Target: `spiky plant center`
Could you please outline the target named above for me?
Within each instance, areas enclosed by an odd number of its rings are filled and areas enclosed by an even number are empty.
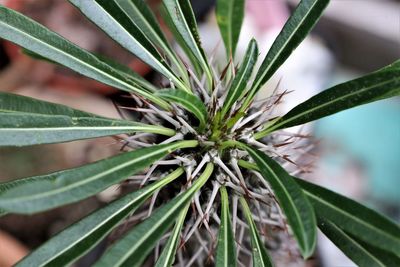
[[[177,165],[184,166],[186,173],[186,180],[177,180],[165,190],[156,193],[143,212],[131,219],[136,222],[149,216],[155,207],[172,199],[176,194],[186,190],[198,177],[207,162],[213,162],[216,168],[205,186],[194,197],[191,210],[182,232],[182,244],[189,243],[188,255],[182,256],[182,250],[178,250],[178,261],[189,257],[198,261],[213,262],[215,244],[220,222],[219,213],[220,201],[218,191],[221,186],[225,186],[230,194],[233,211],[232,220],[241,260],[251,255],[249,236],[244,233],[248,227],[238,205],[239,196],[244,196],[248,200],[255,219],[266,243],[272,248],[282,248],[277,252],[285,255],[298,255],[296,246],[289,236],[285,219],[268,184],[259,172],[245,165],[252,162],[247,152],[234,144],[239,141],[256,147],[282,163],[283,166],[295,173],[306,171],[308,161],[297,161],[312,148],[312,144],[302,135],[279,131],[259,140],[254,139],[254,134],[276,117],[277,107],[288,92],[277,93],[277,88],[272,95],[260,100],[253,101],[245,112],[240,112],[242,102],[235,103],[228,113],[223,117],[220,112],[226,96],[228,86],[217,85],[209,95],[201,83],[193,86],[194,92],[206,105],[209,120],[205,129],[199,130],[197,118],[177,104],[171,103],[173,110],[164,111],[132,94],[135,104],[132,109],[138,112],[137,120],[149,124],[165,126],[176,130],[176,136],[161,139],[153,134],[138,133],[126,139],[126,145],[133,148],[150,146],[156,143],[168,143],[180,140],[198,140],[199,146],[194,149],[182,149],[155,163],[142,174],[132,177],[129,183],[143,186],[151,181],[160,179]],[[163,239],[159,245],[165,244]]]

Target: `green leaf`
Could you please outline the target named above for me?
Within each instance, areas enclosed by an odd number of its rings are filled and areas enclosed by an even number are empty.
[[[256,267],[271,267],[274,265],[273,264],[270,257],[267,252],[259,235],[257,228],[252,217],[252,214],[250,209],[246,201],[242,196],[240,199],[241,204],[249,226],[251,238],[252,251],[253,257],[253,266]]]
[[[146,132],[162,134],[169,136],[173,136],[175,131],[167,128],[129,121],[105,118],[57,104],[55,104],[26,97],[5,93],[0,93],[0,146],[24,146],[28,145],[56,143],[113,135],[138,132]]]
[[[326,236],[342,251],[355,263],[359,266],[378,266],[382,267],[391,266],[400,266],[400,259],[392,254],[382,250],[378,248],[373,247],[365,243],[360,241],[348,234],[339,227],[333,223],[318,217],[318,223],[319,227]]]
[[[0,217],[7,215],[9,213],[7,211],[0,209]],[[6,189],[1,187],[0,187],[0,194]]]
[[[99,261],[95,263],[94,267],[107,267],[111,266],[115,267],[124,266],[141,266],[143,261],[151,250],[170,227],[176,219],[176,218],[182,210],[188,204],[192,197],[204,184],[212,174],[214,165],[209,162],[203,173],[190,188],[183,193],[179,195],[169,202],[155,211],[151,217],[133,228],[130,232],[116,243],[101,257]]]
[[[183,51],[186,55],[192,64],[193,65],[192,67],[195,73],[199,76],[201,76],[203,72],[202,71],[202,67],[200,66],[200,62],[198,61],[190,48],[186,43],[184,39],[179,32],[174,23],[171,16],[170,16],[168,11],[165,7],[164,5],[161,5],[159,10],[163,21],[165,22],[173,37],[175,42],[179,44]],[[183,62],[186,70],[188,62]]]
[[[240,67],[230,87],[226,98],[223,105],[221,113],[222,119],[236,101],[243,97],[246,87],[251,75],[258,56],[258,49],[256,41],[252,39],[249,44],[243,62]]]
[[[174,102],[181,106],[188,111],[195,115],[199,121],[199,125],[200,131],[204,130],[206,126],[208,113],[207,114],[207,109],[203,102],[196,96],[194,95],[178,89],[167,89],[159,91],[156,95],[166,100]]]
[[[324,188],[307,182],[297,178],[296,181],[302,188],[313,206],[317,216],[333,223],[349,234],[369,244],[391,252],[400,257],[400,227],[394,222],[373,210],[366,207],[355,201]]]
[[[260,151],[259,151],[248,146],[243,147],[246,149],[257,165],[263,177],[269,182],[280,205],[284,213],[298,243],[301,253],[305,259],[313,254],[316,244],[316,233],[317,231],[315,215],[312,206],[301,189],[287,172],[275,161]]]
[[[221,222],[219,230],[218,241],[216,251],[216,258],[215,262],[217,267],[233,267],[237,265],[235,240],[232,228],[231,220],[229,212],[229,199],[228,194],[226,189],[223,185],[220,189],[221,197]]]
[[[184,85],[179,78],[177,78],[155,47],[143,33],[141,28],[132,21],[132,17],[128,16],[118,1],[114,0],[68,0],[74,5],[89,19],[123,47],[135,55],[150,66],[168,78],[173,80],[176,85],[181,89],[188,90]]]
[[[150,91],[154,91],[158,90],[156,87],[146,80],[141,76],[135,72],[130,68],[102,55],[94,54],[92,55],[95,56],[107,64],[112,67],[122,75],[124,75],[127,80],[131,80],[136,84]],[[56,62],[48,58],[46,58],[34,52],[24,48],[22,48],[21,51],[24,54],[34,59],[39,60],[46,61],[52,64],[56,64],[61,65]]]
[[[171,49],[167,40],[167,39],[161,29],[159,23],[151,10],[146,2],[142,0],[117,0],[116,2],[121,8],[130,18],[137,26],[146,37],[154,44],[162,48],[166,51]]]
[[[16,265],[17,267],[34,266],[65,266],[75,261],[85,254],[105,237],[126,218],[145,202],[155,191],[163,187],[183,174],[184,172],[183,167],[178,169],[156,182],[140,190],[130,193],[119,199],[96,211],[62,231],[53,237],[26,257]]]
[[[171,267],[174,262],[175,258],[175,254],[179,244],[180,239],[180,235],[182,228],[183,224],[185,220],[188,209],[191,205],[188,205],[184,208],[183,208],[179,215],[177,219],[173,230],[162,252],[155,265],[155,267]]]
[[[121,8],[137,26],[150,41],[156,46],[161,48],[175,65],[179,70],[183,77],[187,78],[187,73],[182,63],[178,58],[174,51],[171,48],[167,40],[160,27],[158,22],[153,13],[148,6],[143,0],[118,0],[117,3]]]
[[[57,104],[20,95],[2,92],[0,92],[0,113],[11,112],[18,112],[27,114],[50,115],[62,115],[72,117],[83,117],[104,118],[97,115],[90,113],[78,110],[59,104]]]
[[[169,105],[146,90],[137,85],[133,80],[129,79],[119,71],[104,62],[94,55],[70,42],[36,22],[17,12],[0,5],[0,37],[10,41],[43,57],[51,60],[69,68],[83,75],[119,89],[137,94],[142,96],[166,109],[169,108]]]
[[[176,31],[173,31],[181,37],[176,40],[181,40],[185,42],[185,46],[190,49],[191,53],[195,58],[196,62],[192,64],[199,64],[206,75],[208,83],[208,88],[210,91],[213,86],[213,77],[205,54],[201,46],[200,37],[197,30],[197,25],[195,17],[189,1],[187,0],[163,0],[163,5],[165,9],[166,13],[169,17],[170,22],[172,22]]]
[[[158,90],[158,88],[148,81],[142,77],[142,76],[135,72],[129,67],[118,62],[114,60],[99,54],[94,55],[100,60],[105,63],[112,67],[116,71],[127,80],[129,80],[147,90],[151,92],[154,92]]]
[[[227,59],[234,58],[243,20],[244,14],[244,10],[245,0],[218,0],[216,8],[216,15],[217,21],[226,50]]]
[[[122,134],[128,134],[136,132],[143,132],[163,134],[169,136],[173,136],[176,131],[161,127],[128,121],[120,120],[78,117],[72,117],[57,115],[52,116],[46,115],[29,114],[21,113],[0,113],[0,146],[21,146],[67,142],[77,140],[101,137],[106,136]]]
[[[323,117],[331,115],[344,110],[375,101],[400,95],[400,65],[393,64],[389,66],[370,74],[351,81],[346,82],[332,87],[312,97],[294,108],[285,115],[279,119],[269,127],[254,136],[259,138],[273,131],[302,124],[319,119]]]
[[[29,214],[46,210],[81,200],[100,192],[110,186],[117,183],[142,170],[156,161],[161,159],[173,151],[182,148],[197,146],[197,141],[182,141],[174,143],[144,148],[129,152],[80,167],[61,171],[46,175],[26,178],[15,181],[0,184],[0,208],[13,213],[20,213]]]
[[[253,83],[252,88],[244,104],[242,111],[248,107],[248,105],[262,86],[262,85],[266,83],[303,40],[311,30],[319,19],[323,11],[328,4],[330,0],[302,0],[284,26],[265,57]]]

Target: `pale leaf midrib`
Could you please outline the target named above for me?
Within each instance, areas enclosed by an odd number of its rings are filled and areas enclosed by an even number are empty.
[[[390,239],[393,239],[393,237],[380,229],[375,227],[372,225],[366,223],[366,221],[364,221],[355,216],[352,216],[350,212],[349,214],[347,211],[337,208],[332,204],[330,202],[326,201],[303,189],[303,193],[304,192],[312,198],[316,199],[316,200],[321,202],[328,206],[332,209],[337,211],[339,213],[343,214],[347,217],[349,217],[368,228],[376,232],[380,232],[380,234],[385,236]],[[397,240],[399,238],[394,238],[394,240]]]
[[[151,30],[153,37],[155,37],[159,43],[165,51],[174,62],[178,67],[179,65],[179,64],[176,58],[176,57],[171,50],[171,49],[165,42],[162,38],[160,38],[156,30],[154,30],[152,26],[143,15],[134,3],[133,1],[127,1],[129,5],[133,8],[138,16],[142,18],[142,20],[147,26],[147,28]],[[117,1],[116,3],[119,5],[119,4]]]
[[[256,86],[253,87],[256,88],[259,86],[263,79],[266,74],[275,63],[281,53],[293,37],[298,30],[303,24],[306,19],[307,19],[309,15],[313,10],[318,1],[319,0],[316,0],[313,5],[311,5],[309,9],[299,22],[295,28],[294,28],[289,36],[285,42],[278,51],[275,56],[276,57],[273,57],[270,63],[267,68],[263,71],[262,75],[259,80],[257,80]]]
[[[81,237],[73,242],[58,253],[56,254],[45,262],[42,264],[46,264],[57,258],[57,257],[61,255],[66,251],[73,247],[76,244],[82,241],[100,228],[105,224],[112,220],[113,219],[121,212],[137,201],[145,195],[149,193],[147,192],[143,192],[142,194],[125,205],[108,217],[108,218],[97,224],[88,231],[84,233]]]
[[[183,102],[180,104],[184,104],[191,107],[195,112],[194,112],[198,118],[201,122],[201,124],[205,124],[206,120],[206,119],[203,112],[195,105],[190,101],[182,97],[183,98],[168,94],[163,96],[170,98],[176,102],[178,103]],[[161,93],[160,95],[162,95]]]
[[[150,231],[148,231],[143,235],[142,235],[140,239],[136,240],[135,244],[126,252],[124,256],[120,258],[120,260],[114,265],[117,266],[121,266],[127,258],[129,258],[133,251],[134,251],[156,230],[157,230],[160,225],[164,223],[164,221],[168,219],[171,214],[175,212],[176,209],[182,205],[182,203],[186,202],[188,198],[189,198],[193,195],[189,193],[186,197],[182,197],[174,206],[169,209],[168,210],[161,219],[156,222],[150,229]],[[197,186],[193,186],[193,190],[197,190],[198,184]]]
[[[148,189],[137,196],[121,207],[106,219],[101,222],[97,224],[87,232],[83,233],[83,236],[74,242],[72,243],[63,250],[56,254],[51,258],[47,261],[42,264],[45,264],[53,260],[63,253],[69,249],[74,246],[74,244],[81,242],[83,240],[105,224],[110,221],[121,212],[138,201],[145,196],[150,194],[158,188],[164,186],[166,182],[170,182],[168,180],[164,181],[162,179],[163,183],[156,184],[156,183],[151,185]]]
[[[49,192],[42,193],[29,196],[21,197],[14,199],[12,198],[3,202],[11,203],[16,202],[33,200],[48,197],[56,194],[60,194],[73,188],[90,183],[101,178],[102,177],[131,165],[150,157],[154,156],[158,154],[162,154],[174,147],[174,143],[172,145],[162,149],[140,156],[130,161],[124,163],[95,175],[91,176],[88,178],[80,181],[76,183],[72,184],[53,190]]]
[[[230,108],[229,107],[229,106],[233,105],[234,101],[233,100],[238,94],[238,89],[241,85],[242,82],[246,75],[246,73],[251,64],[252,60],[251,56],[253,53],[254,52],[253,49],[252,50],[249,54],[249,59],[246,63],[243,73],[241,76],[239,81],[233,92],[234,92],[230,98],[228,100],[226,105],[224,103],[224,106],[226,106],[229,108],[225,108],[226,109]]]
[[[144,51],[147,56],[151,58],[153,62],[157,63],[160,61],[154,57],[137,39],[128,32],[124,26],[123,26],[116,20],[114,18],[110,13],[97,2],[93,1],[96,5],[100,7],[109,19],[109,20],[114,21],[116,25],[119,25],[119,28],[123,30],[130,39],[140,47],[141,47],[142,51]],[[157,64],[162,70],[166,75],[167,73],[169,77],[173,79],[175,83],[180,84],[181,84],[178,80],[175,75],[174,75],[160,62],[160,64]],[[118,3],[116,4],[120,7]]]
[[[257,248],[258,256],[262,262],[263,266],[266,266],[266,264],[265,264],[262,252],[262,244],[259,243],[259,239],[256,232],[257,230],[251,217],[248,218],[251,220],[251,226],[253,238],[255,242],[255,244]]]
[[[232,48],[233,49],[232,35],[233,29],[232,31],[233,13],[233,5],[235,5],[236,1],[237,0],[227,0],[230,1],[228,12],[229,19],[228,24],[228,43],[231,55],[233,54]]]
[[[276,174],[268,165],[269,164],[262,164],[268,169],[275,179],[281,186],[285,193],[285,195],[289,196],[287,198],[293,208],[293,210],[296,215],[297,221],[298,221],[301,228],[302,228],[301,231],[303,233],[307,233],[307,232],[303,223],[300,215],[297,209],[295,204],[290,196],[290,195],[286,188],[282,183],[279,178]],[[306,234],[307,235],[303,235],[304,240],[301,241],[306,242],[302,245],[306,246],[307,244],[308,235]],[[263,162],[262,158],[258,157],[258,155],[254,153],[253,154],[257,156],[261,162]]]
[[[194,48],[197,55],[197,57],[200,61],[201,65],[202,65],[204,70],[211,79],[212,79],[212,76],[210,72],[209,67],[202,54],[195,39],[194,38],[193,34],[190,29],[189,25],[188,25],[179,2],[177,0],[173,0],[176,4],[179,13],[181,17],[185,28],[188,33],[188,35],[192,42],[192,49]]]
[[[352,243],[352,244],[360,249],[368,256],[378,264],[382,267],[386,267],[387,266],[383,263],[366,249],[357,242],[338,227],[332,223],[332,227],[336,228],[336,230],[340,232],[346,237],[347,241]]]
[[[1,21],[0,20],[0,24],[4,25],[5,27],[14,31],[16,31],[25,36],[29,39],[33,40],[33,41],[41,44],[46,47],[50,48],[52,50],[56,51],[61,54],[67,57],[81,65],[82,65],[98,74],[108,77],[110,79],[126,88],[131,90],[150,99],[154,99],[151,95],[150,98],[148,93],[137,88],[105,72],[104,71],[92,66],[91,64],[87,64],[87,63],[72,55],[64,52],[65,51],[61,50],[57,47],[49,44],[28,33],[14,26],[12,26]],[[107,66],[111,68],[111,67],[107,65]],[[100,63],[103,64],[105,63]]]
[[[268,130],[270,131],[274,130],[278,128],[282,125],[284,125],[290,122],[306,115],[309,113],[312,113],[327,106],[332,105],[337,102],[340,101],[347,99],[345,98],[350,98],[354,95],[355,95],[371,90],[373,90],[375,87],[384,85],[388,83],[391,83],[397,79],[398,79],[398,77],[394,77],[394,78],[388,81],[387,80],[383,82],[369,86],[365,88],[339,97],[334,99],[333,101],[326,102],[313,108],[309,109],[279,123],[275,125],[272,125],[270,129]]]

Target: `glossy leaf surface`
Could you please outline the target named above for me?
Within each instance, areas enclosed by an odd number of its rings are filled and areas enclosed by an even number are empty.
[[[76,140],[94,138],[106,136],[139,132],[163,133],[169,136],[174,135],[174,131],[166,128],[127,121],[119,120],[78,117],[72,117],[57,115],[52,116],[46,115],[37,115],[18,113],[0,113],[0,146],[21,146],[56,143],[66,142]]]
[[[209,162],[203,173],[190,188],[183,193],[179,195],[169,202],[155,211],[148,219],[136,226],[126,235],[116,243],[101,257],[99,261],[95,263],[94,267],[106,267],[111,266],[115,267],[124,266],[141,266],[143,261],[151,250],[157,243],[166,231],[168,230],[184,207],[187,205],[193,196],[204,184],[212,173],[214,167],[212,163]]]
[[[51,60],[59,64],[67,67],[83,75],[119,89],[130,92],[136,93],[165,108],[170,107],[167,103],[155,97],[150,93],[139,86],[132,80],[100,59],[96,56],[72,43],[38,23],[15,11],[0,5],[0,37],[10,41],[43,57]]]
[[[330,0],[301,0],[291,16],[285,24],[266,56],[257,74],[253,84],[252,89],[246,99],[245,107],[247,107],[249,103],[254,97],[263,84],[265,84],[303,40],[311,30],[319,19],[323,11],[328,4]]]
[[[237,44],[238,42],[242,24],[244,15],[245,0],[218,0],[216,8],[216,15],[217,21],[221,34],[222,38],[224,42],[226,51],[227,59],[234,58]]]
[[[199,34],[197,30],[197,25],[195,17],[189,0],[163,0],[163,4],[166,12],[169,18],[171,23],[173,23],[175,29],[174,33],[179,34],[180,38],[177,39],[185,42],[185,46],[190,50],[192,55],[196,58],[193,59],[196,60],[206,75],[210,91],[213,84],[213,77],[204,52],[202,48]]]
[[[259,234],[256,226],[252,217],[252,213],[246,201],[243,197],[241,197],[240,202],[242,206],[244,214],[248,223],[251,238],[251,242],[253,259],[253,266],[256,267],[272,267],[273,265],[272,261],[265,248],[262,240]]]
[[[246,87],[252,73],[255,63],[256,65],[258,54],[258,49],[256,41],[252,39],[249,44],[245,54],[245,57],[233,80],[231,85],[230,85],[228,93],[223,105],[221,113],[221,117],[224,117],[225,115],[237,100],[239,100],[244,95]]]
[[[161,55],[151,41],[143,34],[142,30],[134,22],[131,17],[127,15],[120,3],[116,0],[68,0],[74,5],[88,18],[117,42],[122,46],[142,60],[150,66],[168,78],[173,80],[181,89],[185,89],[185,87],[182,83],[173,73]]]
[[[296,178],[297,182],[302,188],[311,202],[318,217],[328,220],[349,234],[369,244],[391,252],[400,257],[400,227],[394,222],[373,210],[368,208],[353,200],[311,183]]]
[[[225,187],[220,187],[221,201],[221,214],[220,216],[221,220],[218,237],[218,241],[217,245],[216,252],[215,266],[220,267],[233,267],[237,265],[236,252],[236,243],[235,238],[233,233],[231,219],[229,209],[229,200],[228,193]]]
[[[300,250],[305,259],[313,254],[316,244],[316,234],[317,228],[315,216],[313,208],[303,192],[296,182],[292,178],[277,162],[270,158],[262,152],[250,147],[246,146],[246,149],[257,165],[262,175],[271,186],[278,201],[284,213],[298,243]]]
[[[392,254],[375,247],[371,246],[360,241],[348,234],[333,223],[319,218],[318,221],[319,221],[318,226],[327,237],[346,255],[355,263],[359,266],[377,266],[381,267],[392,266],[400,266],[400,259]]]
[[[157,47],[161,48],[162,50],[181,72],[181,74],[186,75],[186,70],[182,68],[182,64],[175,53],[170,46],[167,39],[161,29],[159,23],[153,13],[150,9],[146,2],[142,0],[118,0],[117,3],[121,8],[138,27],[149,40]]]
[[[336,113],[350,108],[387,98],[400,95],[400,66],[393,64],[389,66],[370,74],[351,81],[346,82],[332,87],[312,97],[294,108],[270,126],[255,136],[259,137],[276,130],[298,125],[313,121]]]
[[[173,230],[162,252],[155,265],[155,267],[170,267],[174,263],[176,251],[178,247],[180,239],[180,236],[183,225],[184,224],[187,212],[190,206],[188,204],[187,207],[183,208],[180,213],[177,219]]]
[[[175,131],[166,128],[129,121],[105,118],[57,104],[51,103],[22,96],[5,93],[0,93],[0,146],[24,146],[28,145],[56,143],[121,134],[125,133],[144,132],[163,134],[170,136],[174,135]]]
[[[194,95],[178,89],[165,89],[167,90],[162,90],[157,93],[157,96],[169,101],[174,102],[183,107],[183,108],[196,116],[200,123],[199,127],[202,131],[206,126],[208,113],[206,107],[202,101],[198,97]]]
[[[64,266],[73,262],[90,250],[104,238],[127,217],[131,214],[147,200],[155,191],[169,183],[185,172],[180,168],[156,182],[142,189],[128,194],[100,209],[96,211],[62,231],[53,237],[47,242],[20,261],[16,266],[20,267],[31,266]]]
[[[197,146],[197,141],[182,141],[180,142],[163,145],[156,145],[148,148],[144,148],[129,152],[80,167],[66,170],[46,175],[27,178],[0,184],[0,208],[13,213],[25,213],[29,214],[46,210],[81,200],[100,192],[109,186],[117,183],[142,170],[154,162],[164,157],[171,152],[180,148]]]

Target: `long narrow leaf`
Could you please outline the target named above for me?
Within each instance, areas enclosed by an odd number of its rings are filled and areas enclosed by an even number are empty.
[[[179,215],[177,219],[173,230],[162,252],[155,265],[155,267],[171,267],[174,262],[175,258],[175,254],[179,244],[182,227],[185,221],[186,215],[190,205],[188,205],[184,208],[183,208]]]
[[[184,53],[188,58],[192,64],[192,67],[195,73],[200,77],[203,73],[202,68],[199,61],[198,61],[190,48],[186,43],[184,39],[179,32],[179,31],[175,25],[174,22],[167,9],[164,5],[160,5],[160,13],[163,20],[166,24],[169,30],[174,38],[174,40],[182,49]],[[187,67],[188,62],[186,62],[182,61],[185,66],[186,69]]]
[[[91,54],[96,57],[101,61],[107,64],[113,68],[114,68],[114,70],[120,72],[118,73],[122,75],[126,78],[125,79],[129,81],[129,80],[138,85],[149,91],[156,91],[157,89],[156,87],[146,80],[141,76],[130,68],[111,59],[101,55],[97,54]],[[52,64],[56,64],[61,65],[56,62],[50,59],[40,55],[34,52],[24,48],[20,50],[26,55],[34,59],[39,60],[46,61]]]
[[[342,251],[355,263],[359,266],[375,266],[379,267],[394,266],[400,266],[400,259],[392,254],[359,241],[348,234],[333,223],[324,219],[318,218],[319,224],[318,222],[319,227],[326,236]]]
[[[10,41],[43,57],[48,58],[57,63],[67,67],[83,75],[122,90],[138,94],[165,108],[169,108],[168,104],[137,85],[134,81],[129,79],[119,71],[110,66],[92,54],[70,42],[36,22],[13,10],[0,5],[0,37]]]
[[[183,141],[174,143],[162,145],[156,145],[152,147],[140,149],[130,152],[125,153],[84,166],[41,176],[36,176],[6,183],[0,184],[0,188],[6,189],[0,193],[0,208],[13,213],[25,213],[29,214],[46,210],[70,203],[78,201],[100,192],[109,186],[117,183],[142,170],[154,162],[164,157],[170,152],[181,148],[197,146],[197,141]]]
[[[256,226],[252,217],[252,214],[250,209],[246,201],[242,196],[240,199],[241,204],[249,226],[251,238],[252,251],[253,259],[253,266],[256,267],[272,267],[273,265],[272,261],[266,250],[260,237]]]
[[[400,257],[400,227],[394,222],[373,210],[366,207],[350,199],[314,184],[299,179],[295,180],[303,189],[313,206],[317,216],[330,221],[349,234],[369,244],[393,253]]]
[[[57,104],[20,95],[3,92],[0,92],[0,112],[4,113],[5,112],[18,112],[27,114],[54,115],[60,115],[72,117],[85,117],[104,118],[97,115],[90,113],[78,110],[59,104]]]
[[[0,146],[23,146],[39,144],[45,144],[66,142],[70,141],[122,134],[127,134],[137,132],[142,132],[157,133],[172,136],[175,132],[167,128],[128,121],[108,119],[77,117],[72,117],[57,115],[52,116],[46,115],[29,114],[21,113],[0,113]]]
[[[149,40],[156,46],[161,48],[165,53],[171,61],[179,70],[182,76],[186,78],[187,74],[186,70],[182,67],[183,65],[176,54],[170,46],[167,40],[160,27],[158,22],[153,13],[148,6],[143,0],[118,0],[117,3],[121,8],[138,27]]]
[[[230,87],[226,98],[223,105],[221,113],[222,119],[235,102],[241,98],[245,92],[246,87],[251,75],[258,56],[258,49],[256,41],[252,39],[249,44],[246,52],[245,57]]]
[[[117,0],[68,0],[74,5],[89,19],[105,32],[112,38],[122,46],[159,72],[168,78],[173,80],[176,85],[182,89],[186,89],[182,82],[177,78],[158,51],[154,46],[138,27],[124,11]]]
[[[143,261],[151,250],[157,243],[164,233],[168,230],[184,207],[188,204],[192,197],[205,183],[213,172],[214,165],[210,162],[206,167],[204,172],[189,189],[172,200],[154,212],[152,216],[137,226],[124,237],[121,239],[106,252],[94,266],[97,267],[107,267],[111,266],[115,267],[124,266],[141,266]]]
[[[387,98],[400,95],[400,65],[393,64],[380,70],[365,76],[332,87],[318,94],[295,107],[285,115],[279,119],[269,127],[263,130],[254,137],[258,138],[264,136],[272,131],[302,124],[325,117],[350,108]]]
[[[105,56],[97,54],[95,54],[96,57],[103,62],[109,65],[110,66],[121,75],[126,78],[124,79],[130,80],[134,83],[151,92],[154,92],[158,90],[158,88],[150,82],[145,79],[140,75],[132,70],[131,68]]]
[[[257,165],[262,175],[270,184],[279,203],[287,218],[288,222],[291,227],[299,246],[301,252],[304,258],[311,256],[314,251],[316,244],[316,233],[317,229],[315,215],[312,206],[301,189],[287,172],[276,162],[260,151],[247,146],[244,146]]]
[[[8,214],[8,212],[0,208],[0,217],[4,216]],[[1,187],[0,187],[0,194],[6,189]]]
[[[20,267],[31,266],[65,266],[77,260],[97,244],[105,237],[121,222],[145,202],[155,191],[169,183],[184,173],[183,168],[178,169],[156,182],[140,190],[128,194],[121,198],[94,212],[56,235],[44,244],[20,261],[16,266]]]
[[[195,115],[199,122],[199,127],[201,132],[206,127],[207,119],[208,115],[206,106],[204,104],[198,97],[194,95],[178,89],[168,89],[157,92],[157,95],[166,100],[174,102],[181,106],[188,111]]]
[[[245,0],[218,0],[216,8],[216,16],[221,35],[224,42],[226,51],[227,59],[234,58],[237,45],[242,25],[244,14],[244,10]]]
[[[75,140],[93,138],[126,133],[141,132],[146,132],[162,134],[169,136],[175,135],[175,131],[167,128],[128,121],[104,118],[96,115],[77,110],[61,105],[33,99],[28,97],[21,96],[5,93],[0,93],[0,146],[19,146],[65,142]]]
[[[167,50],[171,50],[168,41],[160,27],[160,25],[153,13],[146,2],[142,0],[115,0],[121,8],[131,19],[149,40],[154,44],[162,48],[167,52]]]
[[[301,0],[301,1],[291,16],[286,23],[267,54],[257,74],[251,90],[244,105],[245,109],[263,84],[264,84],[269,80],[279,67],[280,67],[303,40],[311,30],[319,19],[323,11],[328,4],[330,0]]]
[[[227,191],[225,187],[220,187],[221,199],[221,222],[219,230],[218,241],[216,251],[216,255],[215,266],[220,267],[233,267],[237,265],[235,240],[232,228],[231,220],[229,212],[229,199]]]
[[[201,43],[199,35],[197,31],[197,25],[192,8],[188,0],[163,0],[163,4],[166,10],[171,22],[173,23],[177,34],[179,34],[181,38],[177,40],[183,40],[185,44],[191,51],[197,61],[206,75],[208,83],[209,89],[211,90],[213,83],[213,77],[207,60],[204,52],[201,46]]]

